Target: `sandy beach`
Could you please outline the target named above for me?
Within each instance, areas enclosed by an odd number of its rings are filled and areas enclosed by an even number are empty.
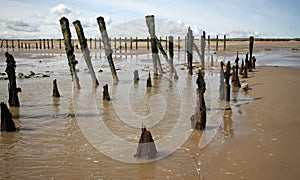
[[[80,129],[76,118],[67,115],[74,113],[73,96],[71,89],[71,82],[64,49],[47,50],[37,50],[11,51],[18,63],[18,58],[23,58],[17,70],[27,71],[31,69],[52,72],[49,78],[18,79],[18,83],[24,92],[20,94],[21,103],[20,114],[15,120],[19,126],[33,130],[13,133],[1,133],[0,141],[1,145],[0,160],[4,162],[0,167],[1,177],[8,178],[31,178],[36,177],[60,179],[64,178],[83,179],[118,179],[122,178],[127,179],[297,179],[300,175],[300,156],[298,152],[300,148],[300,123],[299,119],[300,95],[297,91],[300,87],[300,67],[272,66],[259,66],[244,79],[240,78],[241,82],[248,83],[251,89],[246,92],[238,90],[238,102],[231,101],[232,113],[228,115],[230,119],[220,116],[223,120],[213,140],[202,150],[197,146],[203,132],[195,131],[184,145],[178,148],[175,152],[161,160],[143,164],[129,164],[115,160],[99,152],[95,147],[90,144]],[[145,47],[128,53],[124,57],[124,52],[117,54],[116,67],[121,68],[118,72],[122,78],[119,88],[111,83],[111,75],[103,57],[92,55],[95,70],[104,69],[104,73],[96,73],[102,85],[108,81],[114,102],[120,100],[123,85],[132,81],[132,72],[134,67],[140,69],[141,83],[132,87],[136,91],[145,94],[145,89],[140,90],[144,85],[151,62],[151,56]],[[118,125],[118,115],[112,105],[103,103],[101,99],[102,87],[95,90],[96,95],[95,102],[100,115],[113,132],[126,140],[137,142],[140,133],[138,129],[132,128],[123,132]],[[257,60],[259,65],[267,52],[273,53],[288,52],[286,56],[291,57],[299,64],[300,50],[300,41],[276,42],[267,42],[259,41],[254,44],[254,55],[261,53]],[[143,101],[158,92],[167,96],[174,88],[195,83],[196,75],[191,78],[186,78],[187,70],[181,65],[185,62],[183,50],[176,60],[180,81],[176,82],[160,79],[153,80],[158,89],[142,97]],[[224,59],[233,61],[237,51],[241,52],[239,57],[244,57],[249,45],[249,41],[227,41],[227,52],[221,49],[216,53],[219,61]],[[84,88],[79,94],[81,98],[88,94],[90,78],[88,74],[84,72],[85,64],[81,61],[79,67],[79,76]],[[161,139],[170,129],[168,122],[151,128],[155,140]],[[57,101],[50,96],[52,81],[56,77],[63,96]],[[149,104],[145,103],[135,102],[134,97],[131,106],[140,110],[140,114],[149,109]],[[1,80],[1,101],[7,100],[7,81]],[[174,109],[168,109],[167,120],[177,117],[178,110],[176,105]],[[98,114],[89,114],[85,117],[81,113],[77,118],[93,119]],[[4,49],[0,54],[2,60],[1,73],[5,70]],[[206,77],[210,78],[219,77],[218,73],[208,70],[206,74],[216,74]],[[253,101],[242,102],[244,97],[250,97]],[[271,62],[279,60],[275,55]],[[165,90],[163,84],[169,84]],[[42,91],[38,89],[47,89],[50,91]],[[75,52],[80,55],[80,49]],[[129,103],[126,101],[118,101],[122,103]],[[88,106],[90,102],[82,103]],[[177,96],[171,94],[172,99]],[[83,58],[78,54],[79,59]],[[189,92],[187,94],[195,95]]]

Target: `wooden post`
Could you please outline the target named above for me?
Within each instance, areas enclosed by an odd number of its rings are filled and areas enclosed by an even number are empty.
[[[192,69],[193,54],[194,38],[193,33],[190,27],[188,28],[187,39],[187,52],[188,66],[189,74],[191,75],[193,74]]]
[[[222,102],[225,98],[225,86],[224,79],[225,75],[224,68],[224,64],[221,60],[220,65],[220,79],[219,94],[219,98]]]
[[[79,79],[76,72],[76,64],[79,62],[75,59],[74,50],[74,49],[72,45],[71,37],[71,33],[69,27],[69,22],[67,18],[63,17],[60,20],[61,27],[62,33],[64,39],[65,49],[67,56],[68,62],[70,69],[71,74],[73,82],[74,82],[74,88],[79,89],[80,89]]]
[[[36,41],[36,51],[38,48],[38,43]]]
[[[12,114],[10,112],[7,106],[4,102],[1,102],[1,131],[12,132],[17,130],[17,127],[16,129],[15,124],[12,118]]]
[[[164,50],[163,47],[157,38],[156,39],[157,46],[160,51],[163,55],[163,56],[165,59],[169,64],[170,68],[170,72],[172,72],[171,74],[172,74],[174,69],[175,73],[176,75],[177,73],[174,67],[173,66],[173,62],[172,64],[171,59],[170,61],[167,54]]]
[[[110,96],[108,90],[108,84],[105,84],[103,87],[103,100],[105,100],[109,101],[110,100]]]
[[[210,35],[208,35],[208,54],[210,54]]]
[[[218,51],[218,35],[216,35],[216,51]]]
[[[165,48],[168,49],[168,37],[166,35]]]
[[[250,36],[249,45],[249,51],[250,55],[248,67],[249,71],[252,71],[252,57],[253,49],[254,41],[254,37],[252,36]]]
[[[23,49],[23,42],[21,42],[21,49]]]
[[[119,44],[120,52],[121,54],[122,44],[122,40],[120,36],[119,40]]]
[[[61,43],[61,39],[59,39],[59,49],[61,49],[62,48]]]
[[[94,38],[94,49],[97,49],[97,40],[98,39]]]
[[[239,71],[239,75],[243,75],[244,64],[244,60],[242,58],[242,63]]]
[[[49,39],[47,39],[47,48],[50,49],[50,46]]]
[[[224,35],[224,51],[226,51],[226,35]]]
[[[152,87],[151,77],[150,70],[148,75],[146,87]]]
[[[42,41],[43,40],[39,39],[39,49],[42,49]]]
[[[102,49],[101,37],[100,39],[99,37],[99,49]]]
[[[180,36],[178,36],[178,51],[180,51]]]
[[[73,24],[76,30],[77,36],[80,44],[81,50],[83,54],[85,61],[90,73],[92,80],[93,84],[95,87],[99,85],[98,81],[95,74],[94,69],[92,64],[90,55],[90,51],[87,45],[86,39],[84,34],[83,29],[79,20],[77,20],[73,22]]]
[[[229,60],[226,66],[226,71],[224,75],[225,79],[226,89],[226,101],[228,101],[229,103],[230,99],[230,87],[231,87],[229,83],[230,75],[231,65],[230,67],[230,62]]]
[[[51,49],[54,49],[54,42],[52,38],[51,41]]]
[[[43,49],[46,49],[46,41],[47,40],[43,39]]]
[[[132,50],[133,44],[132,46],[133,40],[131,36],[130,39],[130,50]]]
[[[6,47],[8,50],[9,45],[8,47],[8,40],[4,40],[6,41]]]
[[[14,49],[14,40],[11,40],[12,45],[12,49]]]
[[[117,41],[115,36],[114,41],[114,50],[116,54],[117,49],[117,45],[116,47]]]
[[[138,37],[136,37],[136,50],[138,50]]]
[[[139,77],[138,70],[135,70],[134,73],[134,82],[138,82],[139,81]]]
[[[102,18],[101,16],[97,18],[97,22],[100,30],[104,45],[105,51],[106,56],[109,63],[113,78],[115,83],[117,83],[119,81],[115,68],[112,57],[112,52],[108,37],[108,34],[107,34],[105,22],[103,16]]]
[[[240,89],[241,85],[239,79],[239,71],[238,73],[239,67],[238,62],[239,60],[238,53],[237,51],[237,56],[235,62],[235,68],[234,73],[235,71],[234,76],[235,76],[234,79],[233,86],[235,87],[239,87]]]
[[[201,66],[203,71],[205,68],[205,48],[206,44],[205,39],[206,39],[206,35],[205,31],[203,31],[203,35],[201,37]]]
[[[18,95],[19,92],[21,92],[21,88],[17,87],[16,80],[15,70],[16,66],[16,62],[13,56],[7,52],[5,53],[7,66],[5,71],[7,74],[9,82],[8,84],[9,96],[9,101],[8,101],[10,106],[19,107],[20,105]]]
[[[152,58],[153,60],[153,71],[155,76],[158,75],[157,69],[157,65],[161,74],[163,74],[163,70],[161,65],[159,55],[158,56],[157,40],[156,40],[157,38],[155,34],[155,28],[154,15],[149,15],[144,18],[146,18],[146,22],[151,39]]]
[[[53,81],[53,87],[52,96],[55,97],[60,97],[60,95],[57,85],[57,81],[55,78]]]
[[[173,70],[175,69],[173,66],[174,51],[174,40],[173,36],[169,36],[169,50],[170,64],[170,74],[173,74]]]
[[[127,37],[125,37],[125,41],[124,39],[125,43],[124,48],[125,48],[125,52],[127,52]]]
[[[17,41],[18,45],[18,49],[20,49],[20,40],[18,39]]]
[[[157,153],[157,150],[155,145],[154,140],[151,134],[151,132],[146,129],[147,128],[142,126],[141,131],[142,129],[142,132],[140,136],[139,142],[136,153],[134,156],[134,157],[139,158],[149,158],[147,159],[155,158]]]
[[[201,69],[199,69],[198,74],[197,80],[196,82],[198,86],[197,93],[197,103],[195,116],[195,120],[196,120],[194,128],[200,130],[204,130],[206,126],[206,106],[205,102],[204,95],[206,89],[206,85],[204,80],[203,73]]]

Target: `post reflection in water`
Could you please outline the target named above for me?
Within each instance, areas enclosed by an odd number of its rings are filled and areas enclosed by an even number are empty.
[[[223,117],[223,134],[225,139],[232,138],[234,135],[234,131],[232,117],[232,110],[231,106],[229,102],[226,102],[225,109]]]

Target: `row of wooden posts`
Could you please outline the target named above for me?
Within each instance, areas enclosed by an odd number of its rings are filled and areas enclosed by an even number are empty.
[[[32,39],[28,40],[24,39],[23,40],[17,39],[0,39],[1,44],[0,45],[1,48],[5,48],[9,49],[10,48],[16,50],[27,50],[34,49],[38,50],[45,49],[64,49],[63,43],[63,39]],[[130,50],[136,50],[140,48],[139,42],[146,42],[146,47],[148,51],[150,48],[150,38],[142,39],[137,37],[133,38],[134,37],[126,38],[128,37],[122,38],[116,38],[112,38],[114,39],[109,38],[110,44],[113,44],[115,50],[119,49]],[[103,43],[101,38],[97,39],[98,38],[88,38],[87,40],[89,49],[103,49],[104,47]],[[224,35],[224,39],[219,39],[217,34],[216,39],[211,39],[209,34],[207,37],[207,44],[210,49],[212,47],[210,42],[215,41],[215,51],[219,51],[219,41],[223,41],[224,45],[223,46],[223,50],[226,51],[226,35]],[[181,40],[186,44],[187,39],[186,35],[182,40],[178,35],[177,41],[177,45],[178,49],[182,49],[181,44]],[[168,49],[168,41],[171,41],[167,35],[165,39],[159,38],[159,41],[163,44],[164,41],[165,48]],[[78,39],[72,39],[72,44],[76,49],[80,48],[75,43],[79,41]],[[187,45],[184,46],[187,47]]]

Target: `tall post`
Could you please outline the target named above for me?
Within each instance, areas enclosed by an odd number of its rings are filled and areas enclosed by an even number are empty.
[[[173,68],[174,70],[173,65],[174,51],[174,45],[173,40],[174,42],[173,37],[174,36],[169,36],[169,50],[170,64],[170,74],[173,74]]]
[[[48,38],[47,41],[47,48],[50,49],[50,43]]]
[[[149,37],[147,37],[147,50],[149,50]]]
[[[193,33],[190,27],[188,28],[187,39],[187,52],[188,66],[189,74],[191,75],[193,74],[192,69],[193,54],[194,38]]]
[[[98,39],[94,38],[94,49],[97,49],[97,40]]]
[[[51,41],[51,49],[54,49],[54,42],[52,38]]]
[[[93,84],[95,87],[99,85],[98,81],[95,74],[94,69],[92,64],[90,55],[90,51],[87,45],[86,39],[84,34],[83,29],[79,20],[77,20],[73,22],[74,27],[75,27],[78,38],[83,55],[88,68],[91,75],[92,80]]]
[[[46,49],[46,41],[47,40],[43,39],[43,49]]]
[[[5,53],[7,66],[5,71],[7,74],[9,82],[8,85],[9,95],[9,99],[8,101],[10,106],[19,107],[20,105],[18,95],[19,92],[21,92],[21,88],[17,87],[16,80],[15,70],[16,66],[16,62],[13,56],[7,52]]]
[[[224,51],[226,51],[226,35],[224,35]]]
[[[197,103],[195,116],[196,118],[196,123],[194,127],[196,129],[200,130],[204,130],[206,126],[206,106],[205,102],[204,95],[206,89],[206,85],[204,80],[203,73],[201,69],[198,70],[198,75],[197,80],[196,82],[198,86],[197,91]]]
[[[201,66],[203,71],[205,68],[205,48],[206,44],[205,39],[206,39],[206,35],[205,31],[203,31],[203,35],[201,37]]]
[[[74,50],[74,49],[72,45],[71,37],[71,33],[69,27],[69,22],[67,18],[63,17],[60,20],[61,27],[62,33],[64,39],[65,49],[67,56],[68,62],[70,69],[71,74],[73,82],[74,82],[74,88],[79,89],[80,89],[79,79],[76,72],[76,64],[79,62],[75,59]]]
[[[133,40],[131,36],[130,39],[130,50],[132,50],[133,44],[132,46]]]
[[[124,48],[125,48],[125,52],[127,52],[127,37],[125,37],[125,41],[124,39],[125,43]]]
[[[165,44],[166,44],[165,48],[168,49],[168,37],[166,35],[166,39]]]
[[[254,41],[254,37],[252,36],[250,36],[249,47],[249,51],[250,55],[248,67],[249,71],[252,71],[252,57],[253,49]]]
[[[180,36],[178,36],[178,51],[180,51]]]
[[[61,43],[61,39],[59,39],[59,49],[61,49],[62,48]]]
[[[154,75],[158,75],[157,66],[161,74],[163,74],[163,70],[161,65],[160,60],[158,53],[157,42],[155,32],[155,28],[154,15],[148,15],[144,18],[146,18],[146,22],[151,39],[152,58],[153,60],[153,69]]]
[[[106,30],[106,26],[105,23],[104,18],[100,16],[100,17],[97,18],[97,21],[101,35],[104,45],[105,50],[105,54],[109,63],[112,74],[113,79],[116,84],[119,81],[115,68],[112,57],[112,53],[111,46],[109,42],[108,35]]]
[[[136,51],[138,48],[138,37],[136,37]]]
[[[226,72],[224,73],[226,88],[226,101],[228,101],[229,103],[230,99],[230,87],[231,87],[229,83],[230,75],[231,65],[230,67],[230,62],[229,60],[226,66]]]
[[[218,35],[216,35],[216,51],[218,51]]]
[[[43,40],[39,39],[39,49],[42,49],[42,41]]]

